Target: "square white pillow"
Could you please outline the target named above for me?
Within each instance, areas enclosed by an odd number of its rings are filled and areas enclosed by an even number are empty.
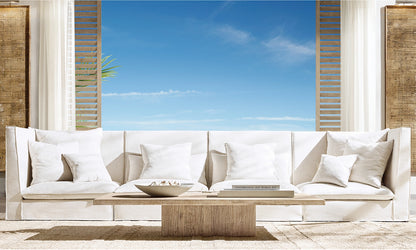
[[[205,174],[205,170],[206,154],[202,153],[203,154],[197,154],[191,155],[190,165],[191,171],[192,181],[199,182],[205,185],[207,185]],[[127,182],[134,180],[139,179],[141,174],[143,170],[144,164],[142,155],[140,154],[128,153],[128,162],[129,166],[127,176]]]
[[[211,173],[211,177],[212,185],[216,183],[224,181],[227,175],[227,154],[216,151],[213,151],[210,153],[211,157],[212,166]]]
[[[374,132],[335,132],[327,131],[327,155],[339,156],[343,155],[344,151],[346,145],[348,140],[352,140],[359,141],[363,143],[372,143],[379,142],[387,140],[387,136],[389,129],[385,129],[380,131]]]
[[[105,166],[100,154],[64,154],[64,157],[67,161],[72,173],[73,177],[73,182],[112,182],[111,176],[109,174]]]
[[[338,185],[344,187],[348,186],[348,182],[351,172],[352,168],[357,159],[357,155],[334,156],[323,154],[320,162],[319,167],[312,181],[316,183],[328,183]]]
[[[236,143],[227,143],[225,144],[227,155],[227,174],[225,180],[250,179],[276,179],[275,162],[275,149],[277,144],[273,143],[267,144],[262,144],[248,145]]]
[[[73,141],[77,141],[79,144],[79,152],[85,154],[100,154],[101,152],[102,128],[99,128],[86,131],[56,131],[42,130],[36,129],[36,135],[37,141],[56,145],[62,143]]]
[[[392,151],[393,146],[393,142],[391,139],[390,141],[367,144],[361,142],[355,141],[348,141],[344,151],[344,155],[357,154],[358,158],[353,167],[351,173],[349,180],[366,184],[379,188],[381,187],[381,180],[383,176],[389,158]]]
[[[143,170],[140,176],[140,179],[173,179],[192,180],[191,169],[190,167],[192,143],[184,143],[186,144],[167,145],[140,144],[144,165]]]
[[[71,153],[78,153],[79,149],[78,146],[78,142],[73,142],[61,143],[57,145],[39,142],[29,142],[29,152],[31,160],[32,170],[32,180],[31,185],[46,182],[61,181],[65,181],[72,180],[72,176],[71,172],[69,168],[66,164],[63,164],[64,158],[63,160],[62,154]]]

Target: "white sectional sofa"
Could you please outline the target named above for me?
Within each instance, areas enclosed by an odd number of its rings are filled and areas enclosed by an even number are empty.
[[[354,221],[363,220],[386,221],[407,221],[409,217],[410,149],[410,128],[390,129],[386,139],[394,141],[393,150],[384,173],[382,187],[378,188],[354,182],[350,182],[347,188],[323,183],[310,183],[316,172],[322,155],[327,153],[327,132],[247,131],[104,131],[101,146],[102,157],[113,182],[96,182],[74,183],[70,181],[47,182],[31,185],[31,161],[28,150],[28,143],[36,140],[36,131],[30,128],[6,127],[6,219],[11,220],[158,220],[161,215],[159,206],[96,206],[92,204],[95,197],[107,192],[138,192],[133,183],[148,183],[153,180],[136,180],[138,176],[137,169],[133,165],[138,164],[141,144],[152,144],[169,145],[192,142],[192,159],[203,162],[205,167],[193,191],[218,190],[237,183],[258,183],[258,180],[243,180],[223,181],[225,170],[213,165],[213,155],[225,153],[224,142],[234,142],[248,144],[277,143],[276,157],[283,168],[282,180],[297,187],[300,192],[316,195],[325,198],[327,204],[323,206],[257,206],[257,219],[269,221]],[[364,136],[369,133],[335,132],[348,138]]]

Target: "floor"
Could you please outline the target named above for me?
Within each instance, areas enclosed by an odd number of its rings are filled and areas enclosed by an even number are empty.
[[[160,236],[160,222],[115,222],[93,221],[44,221],[40,222],[34,221],[4,221],[0,222],[0,248],[25,249],[74,249],[78,248],[119,249],[123,248],[134,249],[245,249],[357,249],[361,248],[372,249],[416,249],[416,219],[405,223],[367,222],[321,223],[257,223],[257,237],[182,237],[168,238]]]

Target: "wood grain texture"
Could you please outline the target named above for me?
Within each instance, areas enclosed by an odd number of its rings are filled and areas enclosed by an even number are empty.
[[[341,91],[340,86],[341,72],[340,68],[341,48],[340,33],[341,35],[340,14],[341,14],[340,1],[325,1],[317,0],[316,3],[316,116],[316,131],[323,131],[327,130],[332,131],[340,131],[340,122],[332,122],[335,120],[340,120],[340,116],[327,116],[327,114],[341,114],[340,105],[325,105],[327,102],[332,104],[341,102]],[[328,86],[334,86],[334,88],[328,88]]]
[[[11,126],[28,127],[30,122],[29,119],[29,60],[29,41],[30,37],[29,30],[29,7],[25,6],[0,6],[0,171],[5,171],[5,126]]]
[[[77,130],[84,130],[101,127],[101,57],[102,53],[101,42],[101,0],[94,1],[75,1],[75,35],[76,79],[76,124]],[[90,103],[95,105],[86,106],[85,103]],[[87,113],[96,115],[85,116]],[[91,99],[87,99],[84,97],[95,97]]]
[[[162,205],[162,236],[248,236],[256,236],[256,212],[255,205]]]
[[[416,6],[386,6],[386,52],[385,75],[386,79],[385,83],[386,103],[386,127],[390,128],[405,127],[410,127],[412,131],[411,153],[412,157],[412,171],[416,171]]]
[[[139,193],[109,193],[95,199],[93,203],[95,205],[238,205],[236,204],[245,205],[319,205],[323,205],[326,203],[323,199],[304,194],[295,194],[295,198],[227,198],[207,197],[207,193],[195,192],[188,192],[178,197],[149,197],[147,194]]]

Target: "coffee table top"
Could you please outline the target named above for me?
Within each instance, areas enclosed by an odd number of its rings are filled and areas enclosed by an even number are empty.
[[[221,198],[215,197],[216,193],[194,192],[187,192],[177,197],[151,197],[138,191],[137,193],[111,193],[105,194],[93,200],[93,205],[231,205],[235,204],[260,205],[325,205],[325,200],[317,197],[305,194],[295,194],[294,198]]]

